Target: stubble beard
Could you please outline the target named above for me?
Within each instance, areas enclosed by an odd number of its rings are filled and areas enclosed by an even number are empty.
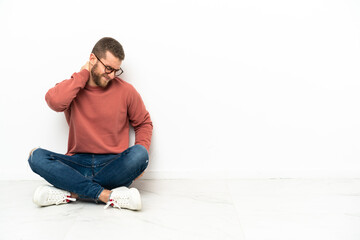
[[[107,86],[110,81],[108,81],[104,83],[101,82],[101,76],[102,78],[106,74],[99,74],[95,72],[97,71],[95,71],[97,68],[98,63],[96,63],[93,67],[90,72],[94,82],[97,86],[104,88]]]

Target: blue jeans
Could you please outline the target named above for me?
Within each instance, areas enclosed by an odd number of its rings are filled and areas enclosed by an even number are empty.
[[[118,154],[95,154],[81,153],[70,156],[56,153],[40,148],[36,149],[29,157],[28,161],[30,166],[33,171],[42,177],[51,184],[58,188],[74,193],[78,194],[80,199],[92,199],[97,201],[101,192],[105,189],[111,189],[122,186],[130,186],[134,179],[136,178],[147,168],[149,159],[148,153],[145,147],[141,145],[134,145],[123,152]]]

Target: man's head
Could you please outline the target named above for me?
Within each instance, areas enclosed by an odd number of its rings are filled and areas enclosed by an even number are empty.
[[[106,37],[99,40],[95,45],[90,56],[90,63],[92,66],[90,70],[91,75],[90,80],[91,84],[105,88],[109,82],[111,80],[117,76],[122,73],[122,69],[120,68],[121,64],[124,59],[125,55],[122,47],[120,43],[116,40],[112,38]]]
[[[107,57],[105,55],[105,53],[108,51],[114,56],[120,60],[123,61],[125,56],[123,48],[121,44],[116,40],[112,38],[108,37],[103,37],[105,38],[100,39],[95,45],[92,51],[92,53],[96,55],[99,59]]]

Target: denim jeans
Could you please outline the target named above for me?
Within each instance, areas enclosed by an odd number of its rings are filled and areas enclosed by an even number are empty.
[[[40,148],[33,151],[28,160],[30,166],[33,171],[42,177],[51,184],[58,188],[74,193],[78,194],[80,199],[91,199],[97,201],[101,192],[105,189],[111,189],[122,186],[130,186],[134,179],[138,177],[147,167],[149,159],[148,153],[145,147],[141,145],[134,145],[123,152],[118,154],[95,154],[81,153],[70,156],[56,153]]]

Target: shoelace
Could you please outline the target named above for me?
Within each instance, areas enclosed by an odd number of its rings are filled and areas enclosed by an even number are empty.
[[[73,201],[77,201],[76,200],[75,198],[71,198],[70,196],[67,196],[63,198],[58,200],[55,204],[58,205],[61,203]]]
[[[110,205],[114,207],[116,207],[120,209],[122,209],[120,205],[128,205],[129,201],[129,196],[124,194],[125,195],[115,196],[114,198],[110,198],[106,205],[105,205],[104,209],[107,209]]]
[[[117,202],[112,199],[111,198],[105,206],[104,209],[106,209],[111,205],[120,209],[122,208],[117,204]]]
[[[75,198],[71,198],[71,196],[67,196],[61,191],[56,190],[52,190],[50,194],[49,195],[49,199],[48,197],[47,201],[55,203],[57,205],[68,202],[72,201],[76,201],[76,199]]]

